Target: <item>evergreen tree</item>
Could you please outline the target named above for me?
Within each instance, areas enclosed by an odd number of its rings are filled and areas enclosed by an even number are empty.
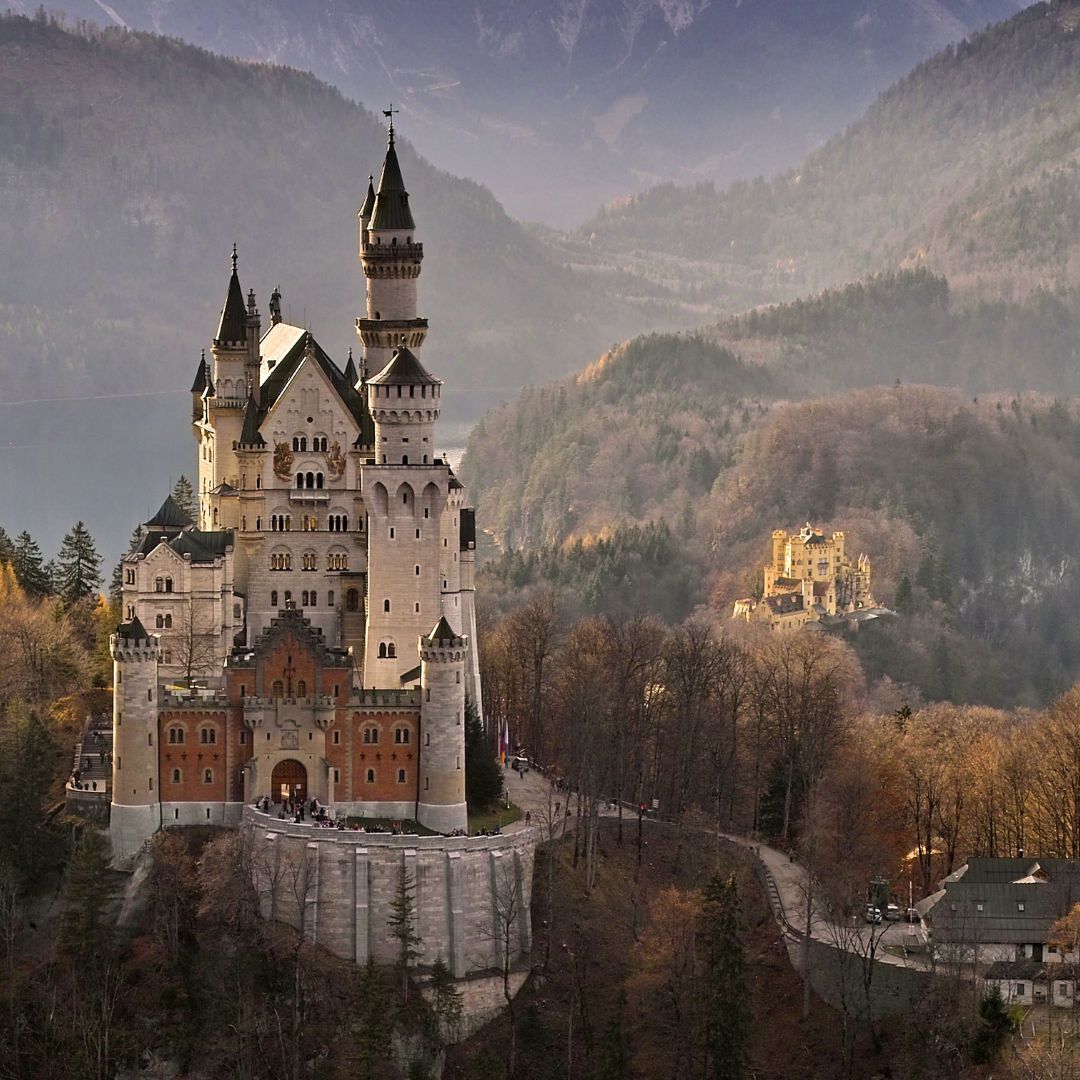
[[[402,980],[402,1004],[408,1004],[409,976],[409,969],[413,967],[418,956],[421,940],[416,929],[416,908],[413,879],[402,863],[395,895],[389,906],[391,910],[387,922],[392,937],[399,945],[399,962]]]
[[[914,613],[914,597],[912,585],[909,576],[905,573],[901,578],[898,584],[894,600],[895,609],[900,614],[908,616]]]
[[[377,1080],[385,1074],[384,1058],[389,1049],[391,1025],[388,1019],[387,990],[381,983],[379,971],[370,957],[367,965],[357,973],[355,985],[355,1044],[356,1052],[355,1063],[357,1080]]]
[[[605,1029],[600,1047],[600,1056],[595,1071],[595,1080],[628,1080],[631,1076],[631,1062],[629,1046],[623,1025],[623,1019],[626,1006],[626,998],[625,991],[621,989],[618,1004]]]
[[[746,959],[740,936],[740,920],[737,884],[733,874],[725,879],[716,873],[706,889],[703,917],[706,970],[703,1007],[705,1048],[709,1067],[707,1075],[718,1080],[741,1080],[747,1073],[747,1048],[751,1020],[746,979]]]
[[[93,596],[102,583],[100,568],[102,560],[96,549],[94,542],[83,522],[79,521],[67,534],[62,543],[57,562],[57,591],[66,608],[70,608],[81,600]]]
[[[14,546],[14,568],[18,582],[27,593],[38,597],[49,595],[52,590],[52,583],[44,562],[40,547],[25,529],[16,539]]]
[[[4,528],[0,525],[0,565],[13,563],[15,556],[15,547],[14,543]]]
[[[107,910],[109,895],[107,884],[110,853],[108,843],[101,832],[90,825],[82,830],[68,868],[65,887],[66,907],[60,932],[60,944],[65,951],[84,963],[91,963],[108,952],[111,941],[111,923]]]
[[[971,1056],[974,1062],[981,1064],[990,1063],[997,1057],[1006,1040],[1012,1033],[1015,1027],[1015,1022],[1010,1014],[998,987],[994,986],[978,1004],[978,1025],[971,1043]]]
[[[466,700],[465,758],[465,782],[468,807],[470,812],[482,811],[496,802],[503,793],[503,782],[502,771],[490,740],[484,730],[471,699]]]
[[[182,473],[174,486],[172,493],[173,499],[188,516],[192,523],[197,522],[197,505],[194,490],[190,481]]]
[[[432,1007],[439,1026],[439,1037],[441,1042],[453,1042],[458,1034],[463,1014],[462,992],[458,989],[450,969],[439,955],[433,966],[429,985],[432,993]]]
[[[0,789],[5,795],[0,801],[0,860],[10,865],[24,884],[32,886],[57,856],[59,839],[49,826],[43,810],[58,763],[59,748],[48,727],[37,713],[13,710],[0,730]]]

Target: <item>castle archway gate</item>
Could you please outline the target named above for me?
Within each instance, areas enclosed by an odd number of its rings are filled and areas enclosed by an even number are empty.
[[[302,802],[307,800],[307,771],[303,764],[293,759],[287,759],[278,763],[272,771],[271,784],[271,792],[274,803],[280,803],[288,799],[294,802]]]

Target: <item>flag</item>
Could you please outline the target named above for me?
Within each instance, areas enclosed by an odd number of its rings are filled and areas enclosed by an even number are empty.
[[[504,723],[500,738],[499,751],[500,764],[505,768],[509,742],[508,729],[508,724]]]

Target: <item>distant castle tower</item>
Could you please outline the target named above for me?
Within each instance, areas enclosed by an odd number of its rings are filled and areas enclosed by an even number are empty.
[[[437,831],[444,832],[467,828],[467,812],[465,791],[465,672],[468,640],[453,631],[444,616],[429,634],[420,639],[422,711],[420,778],[417,818],[420,823]]]
[[[119,626],[110,639],[110,654],[114,660],[113,771],[110,831],[114,854],[121,858],[134,853],[160,826],[159,750],[156,744],[158,727],[158,666],[162,656],[158,638],[149,634],[136,616]]]
[[[369,177],[367,197],[359,213],[360,235],[359,255],[367,282],[366,313],[355,322],[363,346],[363,377],[378,372],[389,362],[393,350],[402,344],[417,352],[423,345],[428,329],[428,319],[417,317],[417,284],[423,257],[423,245],[414,242],[415,226],[396,153],[393,124],[391,118],[386,155],[376,192]]]

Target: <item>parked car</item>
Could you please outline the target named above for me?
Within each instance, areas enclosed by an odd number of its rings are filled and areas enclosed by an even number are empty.
[[[900,908],[894,903],[889,903],[886,908],[884,915],[884,918],[888,921],[898,921],[902,918]]]
[[[880,924],[882,921],[882,914],[880,909],[873,905],[867,905],[865,911],[864,918],[866,923],[871,924]]]
[[[917,909],[914,907],[910,907],[906,909],[905,917],[907,922],[916,924],[921,923],[921,919]]]

